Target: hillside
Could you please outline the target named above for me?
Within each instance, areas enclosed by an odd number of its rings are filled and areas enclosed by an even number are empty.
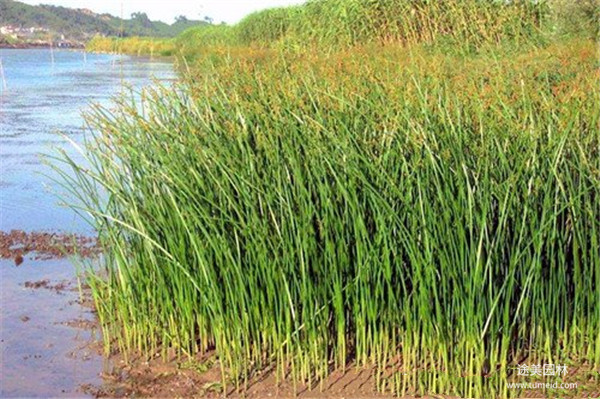
[[[3,34],[21,35],[21,39],[27,40],[29,35],[36,39],[42,38],[47,39],[64,35],[67,39],[77,41],[84,41],[96,35],[131,37],[130,36],[172,37],[193,26],[208,24],[204,21],[195,21],[180,17],[172,25],[159,21],[152,21],[143,13],[134,13],[130,19],[123,19],[107,14],[97,14],[87,9],[72,9],[64,7],[46,5],[34,6],[11,0],[0,0],[0,27],[5,27]],[[25,32],[26,28],[30,32]]]

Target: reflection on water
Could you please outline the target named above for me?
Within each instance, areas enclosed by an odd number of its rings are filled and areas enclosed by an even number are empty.
[[[137,89],[150,84],[154,78],[164,81],[175,78],[171,64],[127,57],[88,54],[85,59],[82,52],[54,51],[54,63],[48,50],[0,50],[0,55],[6,79],[6,90],[0,85],[0,230],[55,231],[90,234],[92,229],[71,210],[60,206],[54,193],[62,189],[52,180],[58,176],[43,163],[40,155],[54,153],[57,148],[63,148],[78,161],[82,159],[61,133],[80,144],[84,137],[82,112],[91,102],[107,104],[111,97],[124,90],[124,83]],[[78,387],[87,383],[99,383],[104,361],[88,344],[93,337],[91,331],[68,326],[63,323],[76,319],[93,320],[91,309],[79,306],[77,292],[67,289],[57,291],[49,288],[66,280],[72,288],[75,274],[73,265],[67,260],[35,261],[28,259],[18,268],[12,260],[0,260],[0,343],[2,354],[0,361],[0,397],[33,397],[85,396]],[[33,288],[25,282],[48,280],[47,287]]]
[[[54,63],[49,50],[0,50],[7,88],[0,95],[0,158],[2,173],[0,177],[0,229],[46,230],[58,228],[70,232],[89,232],[89,227],[70,210],[57,205],[57,199],[51,192],[59,187],[51,179],[56,176],[41,161],[40,154],[52,153],[55,147],[67,148],[70,154],[77,157],[77,153],[60,134],[65,134],[77,142],[81,142],[84,133],[81,111],[91,103],[107,103],[111,97],[124,90],[125,85],[139,88],[150,84],[153,78],[164,80],[174,78],[171,64],[111,55],[87,55],[85,59],[82,52],[54,51]]]

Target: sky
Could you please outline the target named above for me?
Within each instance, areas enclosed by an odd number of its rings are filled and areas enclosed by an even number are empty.
[[[98,13],[108,13],[118,16],[123,15],[126,19],[134,12],[145,12],[151,20],[159,20],[169,23],[174,22],[176,16],[183,15],[190,19],[202,19],[206,16],[212,17],[215,23],[225,22],[229,24],[235,23],[251,12],[267,8],[303,3],[303,0],[18,0],[25,3],[34,5],[41,4],[48,4],[74,8],[86,8]]]

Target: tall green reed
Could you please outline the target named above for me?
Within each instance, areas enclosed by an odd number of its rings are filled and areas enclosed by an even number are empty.
[[[374,371],[376,389],[397,393],[435,393],[473,397],[505,397],[519,394],[505,386],[518,362],[555,362],[572,360],[600,367],[600,180],[597,75],[593,43],[578,41],[520,55],[463,58],[395,47],[350,50],[330,57],[292,54],[234,53],[206,65],[183,86],[146,91],[139,103],[124,98],[116,110],[97,108],[88,118],[95,135],[86,148],[92,167],[84,170],[66,158],[77,173],[73,182],[107,249],[104,273],[90,279],[108,350],[152,354],[172,348],[182,357],[214,350],[226,381],[231,377],[240,388],[258,371],[272,366],[278,378],[317,387],[334,368],[367,367]]]

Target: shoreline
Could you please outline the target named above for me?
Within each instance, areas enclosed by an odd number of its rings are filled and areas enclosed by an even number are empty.
[[[59,47],[50,45],[49,43],[38,44],[30,43],[22,43],[14,44],[0,43],[0,49],[24,49],[22,50],[31,49],[47,49],[70,50],[80,50],[85,49],[85,45],[77,46]]]

